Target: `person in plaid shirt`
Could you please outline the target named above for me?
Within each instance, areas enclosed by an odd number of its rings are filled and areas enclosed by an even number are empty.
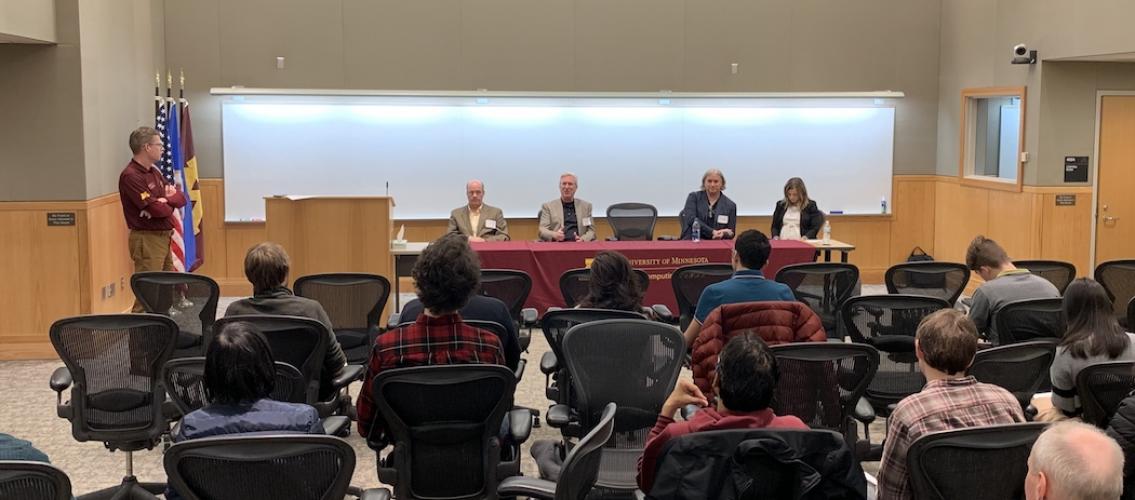
[[[952,429],[1021,422],[1025,421],[1020,404],[1014,396],[1001,387],[978,382],[965,374],[972,362],[977,349],[978,338],[975,324],[960,311],[953,309],[943,309],[924,318],[916,331],[915,349],[920,368],[928,381],[921,392],[907,397],[898,403],[890,418],[878,478],[878,500],[897,500],[913,498],[907,467],[907,451],[914,441],[925,434]]]
[[[478,256],[469,248],[465,235],[450,233],[434,241],[424,249],[412,271],[420,300],[425,308],[413,324],[386,332],[378,336],[369,360],[367,373],[357,403],[358,428],[362,436],[369,437],[374,433],[381,433],[385,430],[372,395],[373,378],[383,370],[413,366],[459,364],[506,364],[499,338],[492,332],[465,325],[458,312],[468,301],[480,285],[480,268]],[[371,441],[380,442],[382,434],[375,434]]]

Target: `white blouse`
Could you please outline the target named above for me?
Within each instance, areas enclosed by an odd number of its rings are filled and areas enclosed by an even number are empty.
[[[783,219],[781,231],[779,235],[781,239],[792,240],[798,240],[802,239],[800,223],[801,221],[801,210],[797,207],[791,206],[786,209]]]

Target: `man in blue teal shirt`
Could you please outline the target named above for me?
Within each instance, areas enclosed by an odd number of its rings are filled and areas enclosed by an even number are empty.
[[[706,287],[700,296],[693,319],[684,333],[686,346],[692,346],[700,331],[702,324],[713,310],[724,304],[761,301],[796,301],[795,296],[787,285],[766,279],[760,270],[767,262],[771,251],[771,245],[767,237],[758,230],[746,230],[735,239],[731,259],[731,263],[735,271],[732,278]]]

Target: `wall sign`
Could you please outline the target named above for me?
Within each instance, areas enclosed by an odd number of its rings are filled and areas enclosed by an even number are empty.
[[[1064,182],[1088,182],[1088,172],[1089,156],[1065,156]]]

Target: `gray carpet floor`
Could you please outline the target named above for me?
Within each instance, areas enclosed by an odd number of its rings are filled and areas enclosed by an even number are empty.
[[[75,492],[79,494],[118,484],[125,472],[125,453],[109,453],[100,442],[79,443],[72,438],[69,422],[56,416],[54,392],[50,390],[47,382],[53,369],[63,365],[57,361],[7,361],[0,363],[0,431],[31,441],[49,456],[52,462],[69,474]],[[541,333],[534,330],[529,352],[524,355],[530,362],[515,395],[516,404],[546,411],[548,402],[544,395],[544,378],[537,366],[539,358],[549,349]],[[379,487],[376,471],[376,455],[355,432],[346,439],[356,451],[357,461],[352,484],[361,487]],[[167,479],[162,466],[162,454],[159,446],[153,450],[136,452],[134,456],[134,470],[140,481],[163,482]],[[533,442],[543,439],[557,439],[560,433],[545,425],[533,431],[533,435],[523,447],[522,469],[526,476],[539,476],[536,467],[528,452]],[[880,419],[871,428],[871,438],[878,443],[886,431]],[[882,286],[863,286],[863,294],[886,293]],[[218,309],[222,313],[233,298],[223,298]],[[877,469],[877,464],[868,463],[863,466],[872,475]],[[352,384],[352,395],[356,397],[360,384]],[[682,377],[690,377],[689,370],[683,370]]]

